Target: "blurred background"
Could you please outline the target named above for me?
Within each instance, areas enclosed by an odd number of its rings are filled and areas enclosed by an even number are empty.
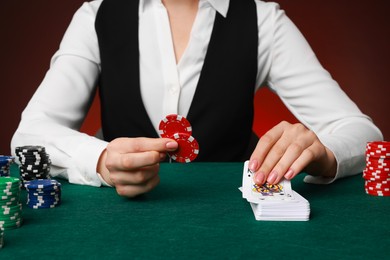
[[[390,71],[390,0],[355,1],[349,0],[331,0],[323,1],[301,0],[282,0],[277,1],[305,36],[322,64],[350,97],[354,100],[363,112],[371,117],[376,125],[382,130],[386,140],[390,138],[389,106],[390,93],[388,79]],[[50,59],[58,47],[64,33],[74,13],[84,1],[78,0],[57,1],[53,0],[21,1],[1,0],[0,5],[0,77],[1,101],[0,154],[6,155],[10,154],[10,142],[20,120],[20,114],[42,80],[49,66]],[[282,120],[297,122],[275,95],[267,90],[257,92],[256,121],[253,129],[260,135]],[[100,125],[99,114],[99,100],[97,96],[82,128],[84,132],[94,134]]]

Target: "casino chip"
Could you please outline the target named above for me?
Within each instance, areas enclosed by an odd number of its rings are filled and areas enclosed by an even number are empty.
[[[385,141],[381,142],[371,142],[367,143],[366,148],[366,166],[363,172],[363,177],[365,180],[365,190],[367,194],[375,196],[390,196],[390,142]]]
[[[22,222],[22,205],[20,202],[20,191],[21,193],[20,184],[20,179],[13,177],[0,177],[0,228],[5,230],[20,227]]]
[[[17,156],[19,162],[19,166],[21,178],[24,184],[25,183],[32,180],[39,179],[49,179],[50,177],[49,175],[51,163],[49,156],[46,152],[45,147],[41,146],[23,146],[21,147],[16,147],[15,152]]]
[[[27,200],[27,206],[34,209],[53,208],[61,204],[61,183],[55,180],[49,179],[35,179],[37,180],[32,180],[25,184],[25,187],[28,193]]]
[[[192,129],[191,125],[188,120],[184,117],[180,115],[171,114],[167,116],[162,120],[161,121],[159,125],[159,133],[161,137],[166,138],[171,138],[174,134],[179,133],[186,133],[190,135],[192,134]]]
[[[10,166],[14,161],[14,157],[10,156],[0,155],[0,177],[10,176]]]
[[[178,143],[179,146],[177,150],[173,152],[169,152],[168,154],[170,158],[178,162],[187,163],[192,161],[198,156],[199,152],[199,145],[195,138],[192,135],[192,127],[189,121],[184,117],[180,115],[170,114],[161,121],[159,125],[159,133],[161,137],[175,139]]]
[[[193,161],[197,156],[199,152],[199,147],[198,143],[195,138],[188,134],[184,133],[175,133],[171,138],[178,142],[179,146],[177,150],[172,152],[168,153],[172,159],[178,162],[187,163]]]

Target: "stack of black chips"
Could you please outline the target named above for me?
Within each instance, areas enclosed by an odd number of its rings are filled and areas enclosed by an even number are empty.
[[[41,146],[22,146],[20,147],[16,147],[15,151],[19,162],[20,175],[23,186],[27,183],[32,180],[39,179],[50,179],[49,173],[50,171],[51,161],[48,154],[46,152],[45,147]]]

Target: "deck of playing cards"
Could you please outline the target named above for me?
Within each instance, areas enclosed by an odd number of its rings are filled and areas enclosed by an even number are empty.
[[[246,161],[244,165],[243,174],[243,179],[241,191],[242,191],[242,196],[249,202],[255,216],[256,220],[292,221],[305,221],[309,220],[310,212],[310,206],[308,201],[299,194],[291,189],[291,181],[284,179],[280,183],[271,185],[267,183],[260,185],[255,184],[253,180],[253,173],[248,168],[248,161]]]

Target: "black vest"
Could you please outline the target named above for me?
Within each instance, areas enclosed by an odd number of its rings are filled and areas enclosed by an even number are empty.
[[[193,135],[199,143],[200,151],[196,161],[241,161],[247,159],[254,146],[252,127],[253,121],[253,102],[257,68],[258,29],[256,8],[253,0],[231,0],[228,13],[226,18],[217,13],[211,38],[195,94],[187,117],[193,128]],[[101,60],[101,74],[99,84],[101,104],[102,129],[105,140],[110,141],[118,137],[158,137],[143,104],[140,91],[139,65],[138,28],[138,9],[139,1],[133,0],[104,0],[101,5],[96,18],[95,26],[98,38]]]

